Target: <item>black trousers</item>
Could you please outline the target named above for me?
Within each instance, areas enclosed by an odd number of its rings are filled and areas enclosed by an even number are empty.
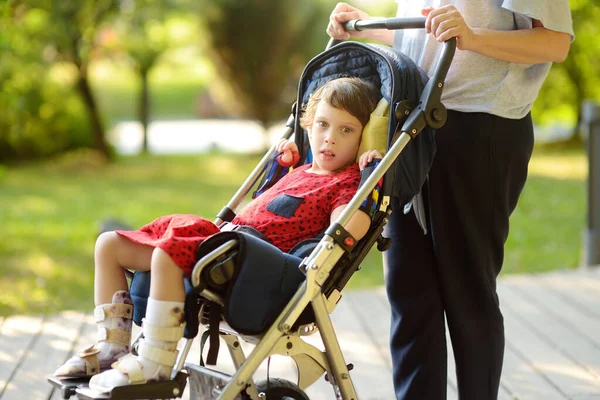
[[[447,377],[447,356],[444,315],[447,321],[455,358],[459,396],[461,400],[497,399],[504,352],[504,328],[496,288],[496,279],[502,267],[505,243],[509,229],[509,216],[514,209],[526,180],[528,163],[533,149],[533,132],[530,114],[520,120],[511,120],[483,113],[464,113],[449,111],[447,123],[436,132],[437,152],[427,183],[423,189],[429,232],[424,235],[413,213],[403,215],[402,206],[396,203],[385,235],[393,239],[392,247],[384,255],[387,292],[392,312],[391,337],[390,341],[395,392],[398,400],[431,400],[446,399]]]

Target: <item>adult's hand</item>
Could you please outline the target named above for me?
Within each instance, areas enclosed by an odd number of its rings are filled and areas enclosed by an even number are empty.
[[[345,30],[342,24],[345,22],[352,20],[363,20],[370,19],[370,16],[365,12],[348,4],[339,2],[335,7],[330,16],[330,21],[326,31],[329,36],[337,40],[346,40],[352,37],[360,38],[369,36],[367,32],[353,32],[351,34]]]
[[[426,17],[425,28],[427,33],[432,35],[437,41],[442,42],[446,41],[454,37],[457,39],[457,48],[461,50],[471,50],[474,36],[473,32],[466,22],[461,14],[454,5],[448,5],[437,8],[429,7],[425,8],[421,11],[422,15]]]

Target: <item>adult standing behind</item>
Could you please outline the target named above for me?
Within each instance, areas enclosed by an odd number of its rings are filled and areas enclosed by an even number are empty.
[[[457,51],[447,77],[442,99],[449,112],[446,124],[436,132],[437,152],[423,192],[429,234],[424,235],[413,214],[403,215],[401,204],[395,204],[386,235],[393,239],[392,247],[384,255],[387,291],[392,310],[391,347],[395,393],[398,399],[436,400],[446,398],[447,376],[447,356],[444,320],[446,316],[455,357],[459,399],[464,400],[497,399],[504,352],[504,328],[496,288],[496,279],[502,266],[510,215],[514,209],[526,180],[528,163],[533,149],[533,132],[530,110],[552,63],[564,61],[568,53],[573,34],[568,0],[427,0],[423,1],[399,0],[397,17],[426,16],[425,29],[397,31],[375,30],[352,33],[352,37],[372,39],[390,45],[406,54],[431,76],[443,47],[439,43],[456,36]],[[331,15],[327,33],[335,39],[344,40],[351,37],[340,24],[349,20],[370,18],[369,14],[344,3],[338,3]]]

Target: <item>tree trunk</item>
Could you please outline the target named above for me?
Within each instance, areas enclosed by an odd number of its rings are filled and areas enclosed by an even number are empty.
[[[141,81],[141,90],[140,94],[138,114],[139,120],[142,126],[143,137],[142,150],[142,154],[148,154],[148,135],[149,113],[149,92],[148,75],[149,69],[141,69],[140,73]]]
[[[111,155],[105,139],[104,128],[98,107],[91,88],[87,74],[86,72],[80,72],[77,84],[78,89],[83,99],[84,103],[89,115],[94,142],[94,148],[106,156],[107,159],[111,159]]]

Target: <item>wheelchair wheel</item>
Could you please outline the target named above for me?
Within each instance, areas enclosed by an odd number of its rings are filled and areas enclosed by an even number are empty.
[[[272,378],[268,380],[262,380],[256,383],[256,387],[259,394],[263,392],[266,396],[266,400],[310,400],[308,396],[295,384],[287,380],[276,378]]]

